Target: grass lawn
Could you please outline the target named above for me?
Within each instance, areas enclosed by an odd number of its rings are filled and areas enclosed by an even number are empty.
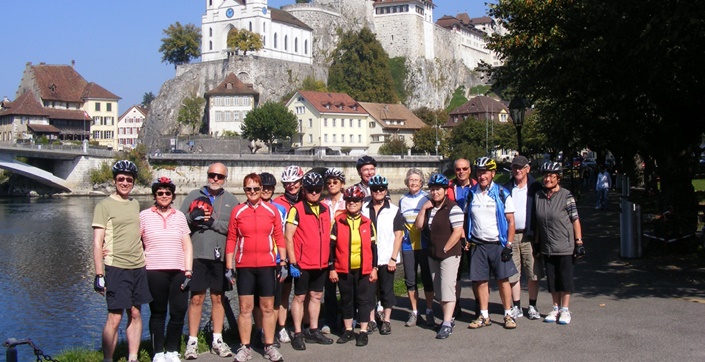
[[[693,178],[692,183],[696,192],[699,191],[705,191],[705,179],[694,179]]]

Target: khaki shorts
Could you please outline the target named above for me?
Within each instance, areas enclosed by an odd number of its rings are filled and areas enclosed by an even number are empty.
[[[457,274],[461,258],[460,256],[452,256],[447,258],[440,260],[429,257],[429,265],[433,282],[435,295],[436,299],[440,302],[452,302],[456,301],[456,295],[455,293]]]
[[[510,283],[515,283],[520,281],[523,272],[526,276],[527,280],[533,281],[537,281],[545,277],[545,273],[541,259],[541,257],[534,257],[533,252],[532,244],[523,233],[516,233],[512,245],[513,261],[518,273],[508,278]]]

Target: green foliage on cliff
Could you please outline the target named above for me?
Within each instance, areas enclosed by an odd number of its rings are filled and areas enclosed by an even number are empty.
[[[389,65],[389,57],[370,29],[364,28],[358,32],[351,31],[341,34],[339,43],[333,54],[333,62],[329,70],[328,87],[330,91],[346,93],[359,102],[396,103],[398,99]]]
[[[425,123],[430,126],[440,125],[441,126],[447,122],[449,118],[448,113],[442,109],[434,110],[425,106],[414,110],[413,113],[418,117]]]
[[[139,144],[137,147],[117,157],[113,161],[107,162],[102,162],[99,168],[91,170],[89,173],[90,180],[92,184],[111,183],[113,178],[112,165],[119,160],[126,159],[135,163],[138,169],[138,174],[135,183],[139,185],[146,186],[151,185],[152,179],[152,170],[147,160],[147,146],[143,144]]]
[[[188,97],[183,99],[177,117],[177,122],[182,125],[191,128],[191,133],[193,133],[200,129],[202,122],[202,113],[206,100],[200,97],[195,96],[193,97]]]
[[[405,85],[406,78],[408,73],[408,70],[406,66],[406,57],[397,57],[389,59],[389,66],[394,84],[394,88],[398,98],[402,103],[406,103],[408,95]]]
[[[462,85],[456,88],[451,97],[448,107],[446,107],[446,111],[449,113],[451,112],[465,103],[469,101],[465,96],[465,87]]]
[[[201,35],[200,28],[192,24],[181,25],[179,21],[174,24],[170,24],[168,28],[163,30],[165,37],[161,39],[162,43],[158,51],[163,54],[162,58],[162,62],[177,65],[188,63],[193,59],[200,57],[200,51]]]
[[[272,144],[275,139],[284,140],[292,138],[296,131],[298,124],[295,114],[289,111],[286,106],[280,103],[270,101],[256,108],[248,113],[243,122],[242,131],[242,138],[250,140],[258,140],[267,144],[270,149]]]

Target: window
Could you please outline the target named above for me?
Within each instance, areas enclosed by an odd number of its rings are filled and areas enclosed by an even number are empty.
[[[284,40],[284,49],[285,51],[288,50],[288,35],[285,35]]]
[[[252,22],[249,22],[249,31],[252,32]]]
[[[313,138],[312,134],[308,134],[308,143],[313,143]]]
[[[309,118],[308,123],[309,128],[312,128],[313,127],[313,123],[311,118],[310,120]]]
[[[345,143],[345,135],[343,134],[341,134],[341,143]]]
[[[94,116],[93,119],[92,125],[99,125],[100,119],[100,117],[96,116]]]
[[[358,128],[361,128],[362,127],[361,124],[362,121],[359,119],[358,120]]]
[[[302,121],[303,122],[300,118],[298,121],[299,125],[299,131],[301,131],[303,125]]]
[[[351,134],[349,136],[349,143],[354,143],[354,136],[355,135]]]
[[[112,139],[113,137],[113,131],[105,131],[105,138],[108,139]]]
[[[362,136],[360,135],[358,135],[358,143],[362,143]]]
[[[376,126],[375,122],[376,123],[377,122],[371,121],[369,124],[369,128],[375,128]]]
[[[298,53],[298,38],[295,38],[294,45],[294,52],[297,53]]]
[[[345,126],[345,120],[343,119],[341,119],[340,125],[341,123],[341,128],[344,128]]]
[[[299,140],[299,144],[302,144],[303,142],[303,135],[299,135],[298,140]]]
[[[336,119],[334,119],[336,118],[332,119],[332,127],[336,127]]]
[[[405,136],[403,135],[399,135],[397,136],[398,140],[403,141],[405,141]]]
[[[106,103],[106,111],[111,112],[112,110],[112,103]]]
[[[100,139],[100,131],[94,131],[93,134],[93,139]]]
[[[277,33],[274,33],[274,41],[273,46],[275,50],[277,47]]]
[[[213,32],[212,28],[209,28],[209,36],[212,37],[213,36]]]
[[[337,135],[335,134],[333,134],[332,139],[333,143],[336,143],[337,141]]]
[[[328,119],[326,118],[324,118],[324,127],[328,127]]]
[[[308,52],[308,40],[305,40],[304,43],[304,54],[306,54],[307,56]]]
[[[352,129],[353,125],[353,119],[350,119],[349,122],[349,127],[351,127]]]
[[[101,109],[101,104],[98,102],[96,102],[95,105],[95,111],[100,111]]]
[[[212,41],[209,41],[209,50],[213,50],[213,45]]]
[[[327,144],[328,140],[328,134],[324,134],[324,142],[326,142]]]

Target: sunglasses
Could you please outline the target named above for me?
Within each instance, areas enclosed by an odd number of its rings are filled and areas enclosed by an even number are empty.
[[[384,187],[372,187],[369,189],[373,192],[384,192],[388,189]]]
[[[455,168],[455,170],[456,172],[467,171],[469,170],[469,167],[459,167]]]
[[[330,180],[325,183],[328,185],[333,185],[338,184],[341,182],[338,180]]]
[[[260,187],[244,187],[243,189],[244,191],[249,193],[250,192],[258,192],[262,191],[262,188]]]
[[[356,199],[350,198],[348,198],[344,200],[348,203],[358,203],[362,202],[362,199],[360,199],[354,198]]]
[[[116,181],[119,182],[123,182],[132,183],[134,182],[134,178],[132,177],[118,176],[117,178],[116,176]]]
[[[208,178],[210,178],[216,180],[221,179],[219,180],[223,180],[227,177],[225,175],[218,173],[214,173],[208,172],[210,173],[207,173]]]
[[[172,192],[168,191],[158,191],[157,190],[156,195],[160,197],[163,196],[172,196]]]
[[[305,188],[306,192],[313,194],[320,194],[322,191],[322,187],[315,187],[313,188]]]

